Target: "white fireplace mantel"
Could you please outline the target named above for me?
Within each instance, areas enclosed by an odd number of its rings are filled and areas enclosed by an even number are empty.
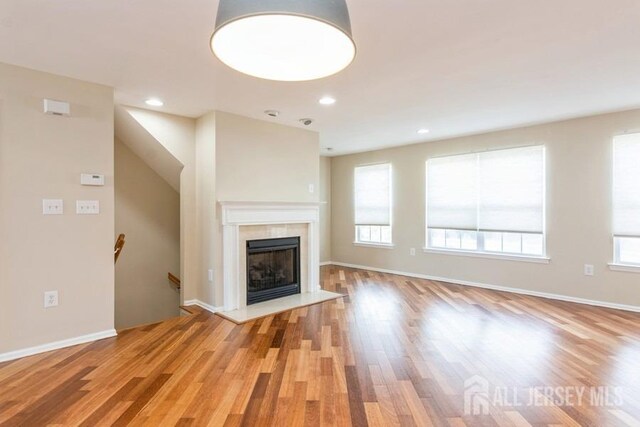
[[[241,301],[240,287],[247,283],[240,283],[241,272],[240,257],[240,251],[245,249],[240,247],[240,227],[252,225],[267,225],[308,224],[307,255],[307,278],[301,285],[301,293],[317,292],[320,288],[319,275],[319,203],[267,202],[219,201],[221,216],[223,243],[222,249],[224,290],[224,311],[231,311],[246,307],[246,301]]]

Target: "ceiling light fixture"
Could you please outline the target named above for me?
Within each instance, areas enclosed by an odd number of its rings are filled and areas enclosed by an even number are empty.
[[[326,96],[319,100],[319,103],[322,105],[332,105],[336,103],[336,99],[332,97]]]
[[[346,68],[354,59],[356,52],[355,44],[352,38],[350,19],[346,0],[220,0],[214,33],[211,38],[211,47],[214,54],[224,63],[239,72],[260,78],[279,81],[308,81],[330,76]]]
[[[161,107],[165,104],[160,99],[154,98],[150,98],[145,101],[146,104],[150,106],[159,107]]]
[[[426,134],[430,132],[429,129],[428,129],[422,128],[424,129],[420,129],[416,132],[419,134]]]

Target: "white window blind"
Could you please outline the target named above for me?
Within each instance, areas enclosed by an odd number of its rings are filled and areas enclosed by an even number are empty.
[[[614,142],[614,162],[613,185],[613,234],[618,237],[640,237],[640,134],[631,134],[615,137]]]
[[[476,230],[478,226],[477,206],[478,202],[477,175],[477,154],[462,155],[430,159],[427,163],[427,223],[430,228],[468,230]]]
[[[486,152],[478,154],[479,162],[479,231],[505,231],[523,233],[542,233],[544,224],[544,149],[541,145],[523,148],[502,150]]]
[[[391,225],[391,164],[380,164],[356,167],[354,174],[355,224],[361,226],[373,225],[378,226],[387,226]]]
[[[429,229],[447,229],[527,233],[543,233],[544,225],[544,146],[533,146],[523,148],[509,149],[431,159],[427,163],[427,225]]]

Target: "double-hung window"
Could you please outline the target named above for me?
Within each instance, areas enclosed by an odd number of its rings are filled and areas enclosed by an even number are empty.
[[[619,136],[614,139],[613,192],[613,225],[614,247],[614,264],[640,266],[640,133]]]
[[[529,257],[545,257],[545,151],[543,146],[530,146],[519,148],[498,150],[429,159],[427,163],[426,207],[427,213],[427,249],[515,255]]]
[[[391,186],[392,168],[390,163],[379,164],[356,167],[354,173],[355,236],[355,242],[365,244],[392,245],[392,203]]]

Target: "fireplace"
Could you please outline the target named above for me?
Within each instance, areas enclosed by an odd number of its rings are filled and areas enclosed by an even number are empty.
[[[251,240],[246,243],[246,253],[247,267],[246,271],[247,293],[247,305],[295,294],[301,293],[300,280],[300,237],[288,237],[282,238]]]

